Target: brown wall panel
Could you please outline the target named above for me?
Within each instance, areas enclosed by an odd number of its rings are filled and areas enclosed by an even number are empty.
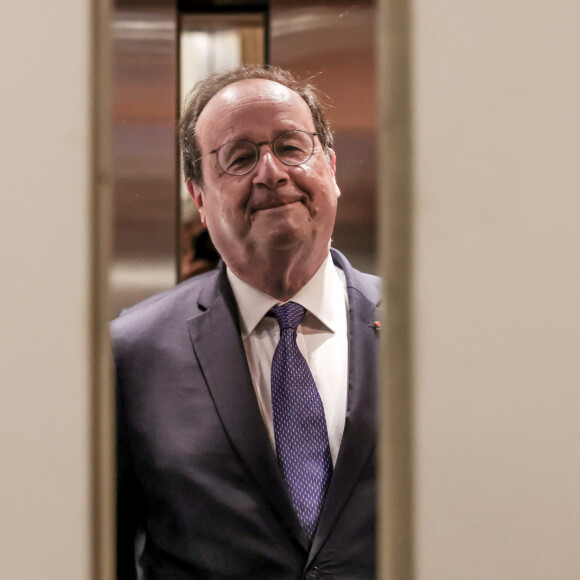
[[[113,147],[115,176],[114,199],[114,252],[111,279],[112,298],[111,317],[120,310],[173,285],[176,279],[177,165],[176,136],[177,100],[177,9],[174,1],[140,2],[121,0],[116,5],[114,27]]]

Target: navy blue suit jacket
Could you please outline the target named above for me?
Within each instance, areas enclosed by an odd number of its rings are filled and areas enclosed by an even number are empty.
[[[344,434],[331,483],[312,545],[308,544],[291,504],[257,403],[241,339],[236,304],[224,267],[190,280],[125,312],[112,325],[118,389],[118,579],[135,579],[135,552],[145,580],[242,579],[288,580],[307,579],[365,580],[375,577],[375,516],[376,364],[378,341],[375,323],[380,295],[378,278],[355,271],[341,254],[332,250],[333,261],[345,271],[349,302],[349,361],[348,406]]]

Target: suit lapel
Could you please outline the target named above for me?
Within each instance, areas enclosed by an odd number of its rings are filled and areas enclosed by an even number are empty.
[[[188,329],[193,348],[222,424],[234,448],[261,489],[264,496],[278,514],[284,527],[307,550],[307,540],[293,509],[285,489],[284,483],[257,402],[238,326],[237,306],[223,267],[213,283],[207,285],[197,302],[201,313],[187,321]]]
[[[345,272],[347,279],[349,306],[349,365],[348,406],[344,433],[338,457],[309,557],[308,566],[328,537],[359,479],[374,449],[376,441],[376,358],[373,354],[377,348],[378,333],[374,326],[376,315],[375,303],[368,299],[361,291],[364,285],[345,259],[333,252],[334,259]]]

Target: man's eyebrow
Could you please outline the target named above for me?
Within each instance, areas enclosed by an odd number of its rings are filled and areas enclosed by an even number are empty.
[[[247,136],[238,136],[232,137],[225,140],[219,145],[217,147],[229,142],[238,141],[246,141],[251,142],[256,144],[261,143],[266,143],[270,142],[275,139],[279,136],[285,133],[295,131],[303,131],[309,133],[313,133],[316,131],[296,125],[292,125],[279,130],[274,135],[272,138],[273,139],[256,141],[251,138]],[[246,133],[242,134],[246,135]]]

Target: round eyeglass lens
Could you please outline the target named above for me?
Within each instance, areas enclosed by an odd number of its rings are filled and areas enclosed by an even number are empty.
[[[291,166],[295,166],[303,164],[312,156],[314,148],[314,142],[313,135],[306,132],[297,130],[284,133],[277,137],[273,143],[273,149],[276,156],[285,164]]]
[[[257,162],[259,151],[254,143],[247,141],[234,141],[224,144],[217,152],[217,158],[219,164],[223,170],[232,175],[239,176],[250,172]]]

